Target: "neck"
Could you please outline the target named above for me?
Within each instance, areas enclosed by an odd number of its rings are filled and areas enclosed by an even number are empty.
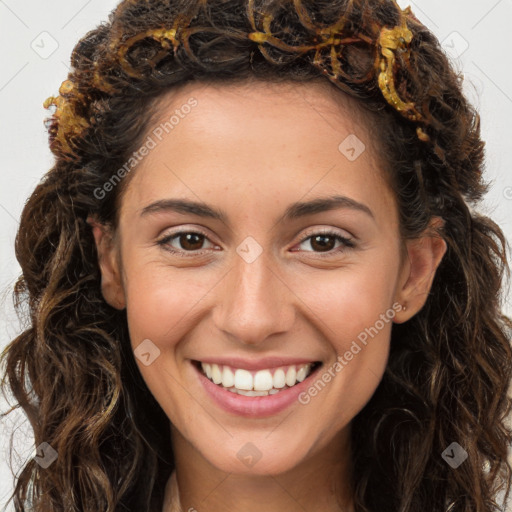
[[[351,477],[350,443],[349,439],[350,427],[347,427],[328,445],[317,451],[314,455],[288,471],[274,475],[260,475],[223,472],[208,462],[176,429],[172,428],[173,451],[175,456],[177,484],[181,511],[221,512],[227,510],[244,510],[244,512],[259,512],[263,509],[267,512],[295,512],[301,508],[310,512],[353,512]],[[170,478],[166,490],[164,512],[179,512],[172,509],[170,498]]]

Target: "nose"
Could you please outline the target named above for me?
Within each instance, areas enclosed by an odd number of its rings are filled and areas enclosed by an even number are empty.
[[[219,285],[218,289],[219,297],[213,316],[214,322],[217,328],[236,342],[248,345],[261,345],[269,336],[284,333],[292,327],[295,317],[294,300],[295,296],[290,286],[272,259],[262,254],[255,260],[249,263],[237,255],[234,256],[233,267]]]

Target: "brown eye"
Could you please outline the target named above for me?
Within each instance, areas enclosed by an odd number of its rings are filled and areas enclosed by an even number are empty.
[[[312,237],[310,243],[312,248],[321,252],[328,251],[333,249],[335,244],[335,238],[329,235],[325,235],[316,235]]]
[[[335,232],[320,232],[306,237],[300,242],[299,247],[306,244],[313,250],[301,249],[307,252],[322,253],[327,253],[326,256],[342,252],[346,249],[356,247],[352,240],[342,236]],[[341,244],[336,245],[337,241]]]
[[[200,249],[204,241],[203,235],[196,233],[185,233],[177,235],[177,238],[181,247],[186,250],[196,250]]]
[[[158,244],[162,246],[167,250],[174,253],[192,253],[204,249],[204,244],[208,239],[205,234],[198,232],[193,232],[181,231],[167,236],[157,242]]]

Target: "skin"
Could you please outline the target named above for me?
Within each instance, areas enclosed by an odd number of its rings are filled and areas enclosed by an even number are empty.
[[[161,103],[161,119],[167,119],[192,96],[199,103],[137,166],[122,197],[117,230],[113,231],[89,218],[97,245],[105,300],[118,309],[126,308],[132,348],[149,338],[162,352],[148,367],[136,359],[145,382],[172,422],[171,433],[182,509],[213,512],[229,510],[264,511],[353,511],[350,487],[350,423],[375,392],[387,364],[392,322],[406,322],[423,307],[446,246],[444,240],[426,233],[419,239],[403,243],[399,236],[398,213],[394,194],[385,181],[374,143],[350,100],[320,84],[273,84],[258,82],[234,85],[188,84],[173,92]],[[330,367],[349,350],[354,339],[389,310],[396,314],[308,404],[294,403],[283,412],[267,418],[248,419],[223,411],[205,394],[190,361],[220,355],[253,358],[284,355],[309,358]],[[353,208],[337,208],[278,224],[277,220],[291,203],[338,194],[367,205],[374,217]],[[142,209],[157,200],[172,198],[203,201],[227,213],[229,225],[214,219],[169,210],[141,216]],[[195,256],[172,254],[156,243],[166,235],[199,230],[208,236],[195,239]],[[349,134],[356,134],[367,149],[353,162],[337,149]],[[326,227],[355,242],[352,248],[330,238],[324,251],[310,238]],[[250,264],[235,251],[248,235],[254,238],[264,252]],[[240,462],[236,454],[249,441],[261,452],[261,459],[250,468]],[[178,236],[166,245],[185,253],[188,247]],[[393,303],[406,304],[407,310],[393,309]]]

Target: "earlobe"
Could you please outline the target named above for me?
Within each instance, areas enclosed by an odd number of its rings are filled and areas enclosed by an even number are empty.
[[[407,251],[396,299],[402,305],[407,305],[407,309],[400,312],[395,318],[395,323],[403,323],[419,312],[426,302],[437,270],[447,249],[447,243],[436,230],[444,225],[444,220],[439,217],[435,217],[421,237],[406,242]]]
[[[120,266],[117,256],[117,249],[113,241],[113,237],[110,227],[99,222],[90,215],[86,221],[91,227],[95,242],[98,255],[98,263],[101,274],[101,286],[102,294],[106,302],[113,307],[119,310],[125,309],[126,305],[125,296],[121,278]]]

